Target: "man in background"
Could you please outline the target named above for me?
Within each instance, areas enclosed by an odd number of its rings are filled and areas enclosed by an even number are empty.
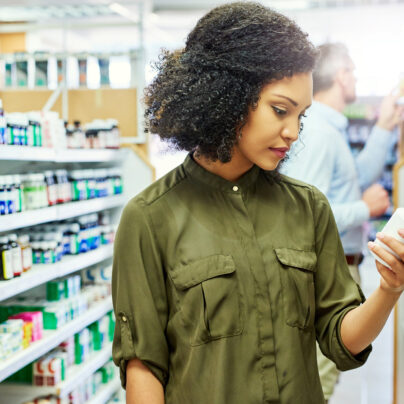
[[[313,74],[313,104],[307,113],[307,117],[304,121],[304,128],[300,135],[304,146],[302,150],[291,154],[290,158],[282,167],[282,173],[316,186],[327,196],[335,217],[351,275],[358,283],[360,282],[358,267],[363,257],[362,253],[364,238],[363,224],[369,219],[384,214],[389,206],[388,194],[381,185],[375,183],[382,175],[387,155],[392,144],[392,132],[400,120],[403,110],[396,105],[397,97],[390,95],[384,98],[381,104],[379,116],[376,124],[373,128],[363,150],[354,158],[349,146],[347,131],[348,120],[342,113],[345,107],[356,100],[356,79],[354,75],[354,65],[345,46],[338,43],[330,43],[319,46],[320,54],[317,66]],[[339,373],[334,363],[322,355],[318,347],[318,365],[324,394],[327,401],[332,395]]]

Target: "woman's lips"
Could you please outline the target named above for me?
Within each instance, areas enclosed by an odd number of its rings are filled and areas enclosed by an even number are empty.
[[[277,157],[282,159],[283,158],[285,157],[287,152],[290,149],[286,148],[269,148]]]

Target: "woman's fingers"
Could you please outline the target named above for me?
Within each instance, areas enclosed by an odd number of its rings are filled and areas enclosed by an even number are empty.
[[[368,243],[369,248],[387,264],[388,264],[393,272],[399,271],[399,267],[403,264],[402,261],[384,248],[377,244],[372,242]],[[394,251],[393,247],[388,246],[393,250]],[[388,245],[387,242],[386,245]]]
[[[384,287],[393,292],[398,292],[404,290],[404,262],[380,246],[372,242],[369,242],[369,248],[387,264],[391,267],[391,270],[376,260],[377,268],[385,283]],[[404,256],[404,249],[402,243],[384,234],[381,238],[378,233],[378,239],[382,241],[396,253],[400,256]]]
[[[392,249],[396,254],[400,256],[401,260],[403,260],[404,262],[404,243],[403,243],[396,239],[386,234],[381,233],[377,233],[376,236],[380,241]]]

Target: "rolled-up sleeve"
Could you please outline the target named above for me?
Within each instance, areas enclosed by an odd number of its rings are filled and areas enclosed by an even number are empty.
[[[371,345],[354,357],[344,346],[340,333],[342,321],[347,312],[357,307],[364,302],[365,298],[360,288],[351,277],[347,264],[335,221],[329,204],[325,196],[315,189],[313,193],[314,205],[314,218],[316,229],[316,236],[315,245],[317,257],[317,267],[315,283],[316,291],[316,333],[320,348],[324,355],[334,361],[340,370],[349,370],[360,366],[365,363],[371,351]]]
[[[120,368],[122,386],[126,388],[126,368],[129,360],[136,358],[142,361],[161,382],[164,387],[168,377],[168,348],[165,333],[168,314],[164,272],[151,223],[147,214],[147,205],[136,199],[132,199],[124,209],[117,232],[114,249],[112,285],[112,292],[114,311],[117,318],[112,351],[114,363]]]

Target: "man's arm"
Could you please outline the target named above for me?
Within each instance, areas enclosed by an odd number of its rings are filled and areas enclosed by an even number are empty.
[[[392,143],[392,131],[400,121],[404,109],[396,104],[398,97],[390,94],[384,98],[381,104],[378,121],[372,131],[364,149],[360,152],[356,158],[356,164],[358,172],[359,183],[362,190],[366,189],[372,184],[379,179],[383,172],[387,155]]]
[[[400,242],[389,236],[380,233],[376,236],[400,256],[401,260],[374,243],[369,242],[369,248],[379,256],[384,261],[391,266],[391,270],[380,263],[376,260],[376,265],[381,277],[380,285],[364,304],[348,312],[344,318],[341,325],[341,338],[346,348],[354,355],[356,355],[365,349],[377,336],[384,326],[394,306],[398,300],[404,288],[404,245]],[[404,237],[404,228],[399,231],[400,236]]]
[[[134,359],[128,362],[126,374],[126,404],[164,404],[164,390],[162,385],[158,379],[153,374],[139,359]]]

